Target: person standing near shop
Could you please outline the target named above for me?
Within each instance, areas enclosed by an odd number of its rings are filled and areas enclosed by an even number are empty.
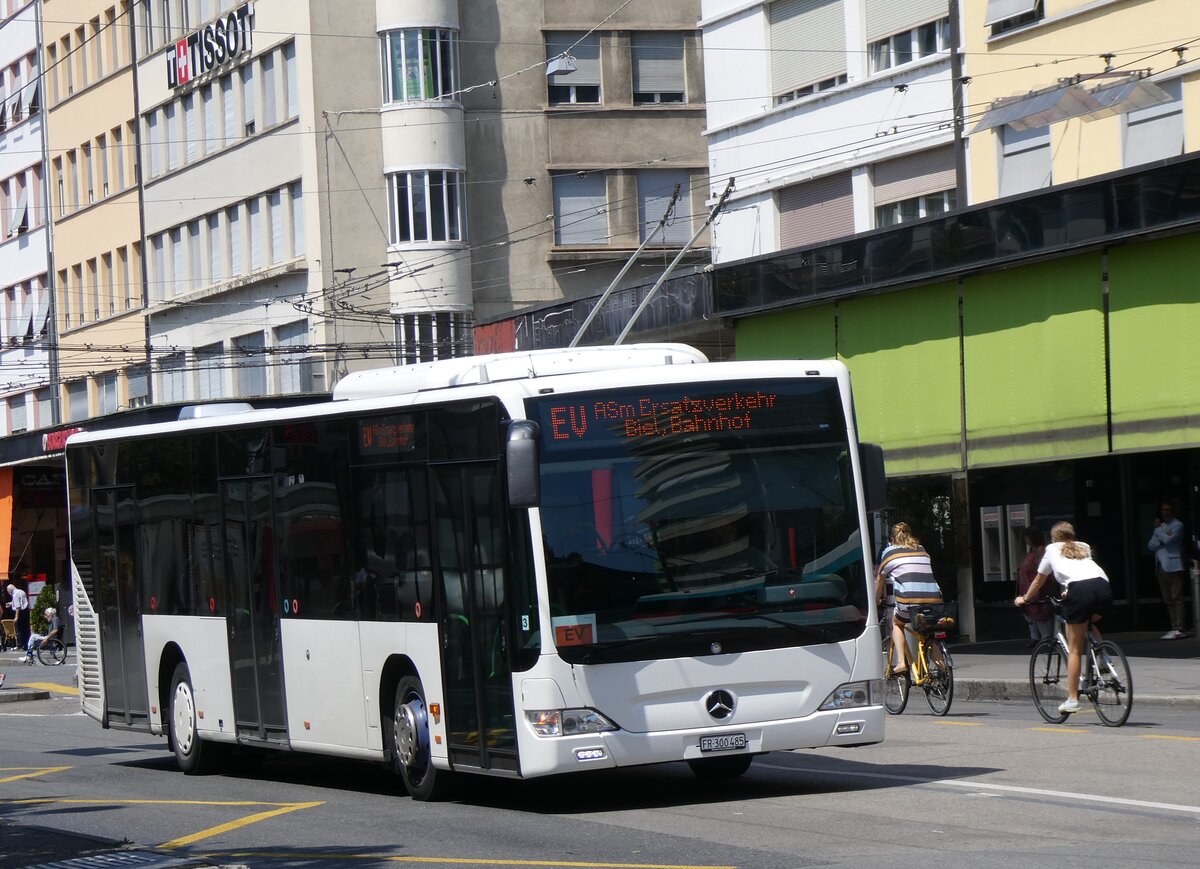
[[[19,589],[13,584],[9,582],[7,589],[10,599],[6,606],[14,611],[14,615],[18,637],[19,648],[23,649],[30,636],[30,617],[28,596],[25,591]]]
[[[1029,589],[1038,572],[1038,568],[1045,553],[1044,536],[1040,530],[1029,526],[1024,533],[1027,552],[1019,566],[1018,575],[1018,595],[1029,596]],[[1023,615],[1028,625],[1030,634],[1029,647],[1033,647],[1042,639],[1051,639],[1054,634],[1054,619],[1052,607],[1044,598],[1052,593],[1048,590],[1044,590],[1040,600],[1035,598],[1033,602],[1027,602],[1022,608]]]
[[[1154,521],[1154,530],[1147,546],[1155,555],[1157,577],[1171,628],[1160,638],[1167,641],[1185,637],[1183,590],[1184,584],[1184,566],[1182,556],[1184,537],[1183,523],[1175,516],[1173,505],[1165,501],[1161,504],[1159,515]]]

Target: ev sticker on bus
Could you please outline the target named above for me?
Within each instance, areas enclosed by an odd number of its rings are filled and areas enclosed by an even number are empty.
[[[593,644],[596,640],[596,613],[552,617],[556,646],[564,646]]]

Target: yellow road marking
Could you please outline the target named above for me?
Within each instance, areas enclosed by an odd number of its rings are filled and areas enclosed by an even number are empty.
[[[529,867],[571,867],[575,869],[739,869],[735,866],[672,864],[629,863],[506,859],[489,858],[393,856],[374,854],[336,854],[336,860],[381,860],[389,862],[416,864],[475,865]],[[322,856],[314,853],[300,853],[239,851],[205,855],[208,859],[218,856],[225,858],[248,858],[301,859],[310,860]]]
[[[79,696],[79,690],[75,687],[51,683],[20,683],[17,687],[45,690],[55,693],[63,694],[73,696]]]
[[[936,724],[948,726],[965,726],[970,727],[979,726],[983,726],[985,725],[981,722],[951,721],[943,720],[933,722]]]
[[[21,767],[13,768],[0,768],[0,773],[14,772],[19,774],[2,777],[0,777],[0,783],[7,783],[23,779],[33,778],[56,772],[60,772],[73,768],[69,766],[60,766],[62,767],[38,768],[25,768]]]
[[[1188,741],[1196,741],[1200,742],[1200,737],[1177,736],[1171,735],[1143,734],[1139,738],[1165,740]]]
[[[180,847],[186,845],[268,819],[296,811],[323,805],[324,801],[315,801],[306,803],[282,804],[277,808],[223,824],[163,843],[159,847],[164,849]]]
[[[1075,729],[1064,727],[1033,727],[1027,729],[1031,731],[1055,733],[1084,734],[1090,733],[1090,730],[1080,729]]]

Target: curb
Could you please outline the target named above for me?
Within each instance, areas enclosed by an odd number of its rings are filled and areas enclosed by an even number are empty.
[[[23,701],[49,699],[51,695],[51,691],[44,689],[17,688],[10,688],[0,689],[0,704]]]
[[[1032,694],[1028,681],[1012,680],[995,680],[956,678],[954,684],[956,697],[964,700],[981,701],[1032,701]],[[1200,695],[1178,695],[1144,694],[1138,693],[1135,681],[1133,697],[1134,705],[1171,706],[1183,708],[1200,708]]]

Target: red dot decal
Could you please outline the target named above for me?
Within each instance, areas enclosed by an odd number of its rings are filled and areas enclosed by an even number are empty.
[[[420,602],[415,602],[415,614],[418,619],[421,617],[422,609]]]
[[[216,605],[215,597],[210,597],[208,603],[210,611],[211,612],[215,613]]]
[[[150,607],[152,611],[156,611],[157,607],[157,601],[156,596],[152,596],[150,600]]]
[[[292,607],[292,613],[297,615],[299,610],[298,599],[293,599],[291,603]]]

